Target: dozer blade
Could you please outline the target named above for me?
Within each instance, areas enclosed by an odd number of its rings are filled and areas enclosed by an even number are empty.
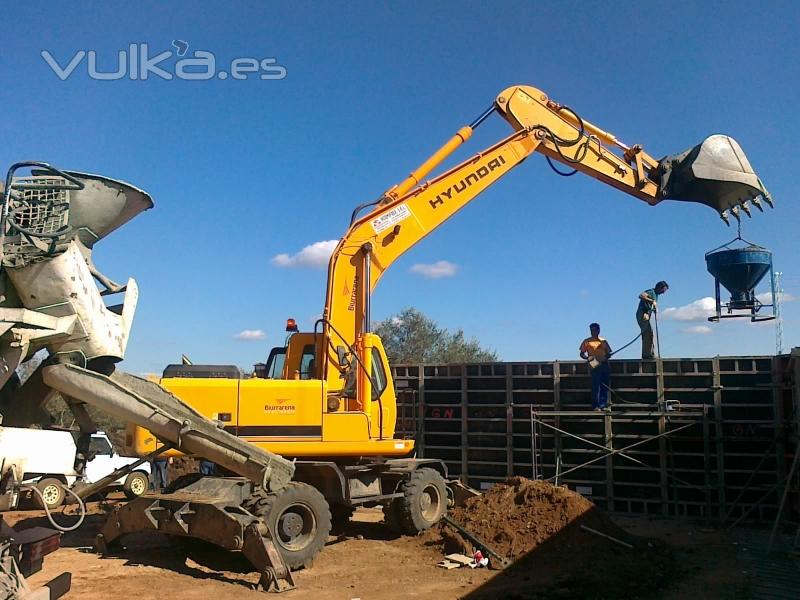
[[[660,159],[657,174],[660,178],[659,185],[660,198],[701,203],[714,208],[726,222],[729,211],[738,219],[739,207],[752,200],[757,207],[761,209],[759,197],[772,207],[772,199],[765,187],[753,170],[747,158],[739,145],[733,138],[723,135],[712,135],[701,143],[680,154],[670,156]]]

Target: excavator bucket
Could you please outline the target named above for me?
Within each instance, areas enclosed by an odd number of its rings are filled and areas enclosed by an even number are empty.
[[[730,214],[739,219],[740,209],[750,216],[750,204],[762,211],[761,199],[773,207],[771,197],[751,166],[740,146],[733,138],[723,135],[712,135],[701,143],[682,153],[661,159],[657,170],[660,180],[660,198],[702,203],[714,208],[727,224]]]

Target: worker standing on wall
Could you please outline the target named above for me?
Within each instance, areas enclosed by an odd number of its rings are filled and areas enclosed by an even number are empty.
[[[579,350],[580,357],[589,361],[591,372],[591,399],[593,411],[608,410],[608,394],[610,383],[610,370],[608,362],[612,351],[607,341],[600,336],[600,327],[598,323],[591,323],[589,327],[591,336],[582,341]]]
[[[653,332],[651,321],[652,314],[657,311],[657,301],[660,295],[664,294],[669,288],[667,282],[663,281],[659,281],[653,288],[643,291],[639,296],[639,303],[636,315],[637,322],[640,328],[642,341],[642,359],[651,359],[655,358],[655,354]]]

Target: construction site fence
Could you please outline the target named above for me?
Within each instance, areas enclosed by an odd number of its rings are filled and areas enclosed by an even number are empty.
[[[800,427],[800,356],[788,355],[610,361],[612,411],[595,413],[591,408],[591,374],[586,361],[397,365],[392,369],[398,397],[398,437],[415,437],[418,456],[444,460],[451,475],[476,488],[485,489],[512,476],[549,480],[577,491],[610,512],[694,518],[729,526],[742,522],[772,522],[783,504],[781,519],[796,522],[800,513],[797,472],[791,473]]]

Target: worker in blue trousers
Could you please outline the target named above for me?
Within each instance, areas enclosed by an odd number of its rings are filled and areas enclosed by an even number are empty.
[[[153,491],[157,492],[163,492],[167,485],[167,481],[168,459],[162,456],[160,456],[151,461],[151,470],[152,476],[150,486]]]
[[[600,325],[592,322],[589,327],[591,336],[582,341],[579,349],[580,357],[589,362],[591,373],[591,400],[593,411],[609,410],[608,401],[610,382],[610,370],[608,361],[612,352],[611,348],[607,341],[600,336]]]

